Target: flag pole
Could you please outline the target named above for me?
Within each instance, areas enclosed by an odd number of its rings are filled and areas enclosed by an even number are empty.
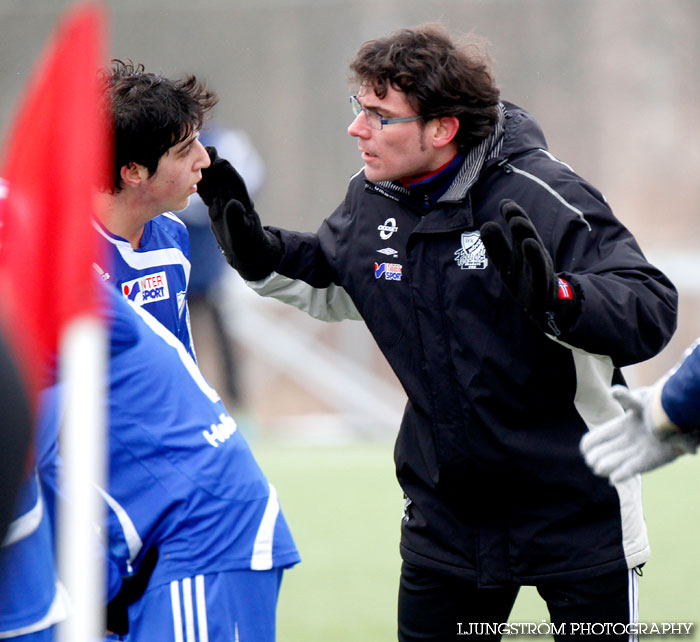
[[[62,406],[65,410],[64,421],[61,430],[61,448],[63,461],[61,486],[66,496],[60,515],[58,541],[59,576],[64,584],[72,604],[71,615],[59,625],[59,641],[64,642],[92,642],[104,636],[105,572],[103,538],[96,536],[96,524],[102,523],[103,503],[94,486],[105,487],[105,457],[106,429],[105,388],[107,362],[105,329],[98,318],[86,315],[69,322],[60,340],[60,369],[64,387]]]
[[[7,182],[7,192],[0,218],[0,296],[23,360],[35,405],[41,388],[51,383],[52,355],[57,354],[63,397],[60,401],[63,418],[59,438],[61,460],[59,489],[64,499],[57,508],[56,540],[58,574],[73,608],[65,623],[57,624],[57,638],[63,642],[94,642],[104,636],[107,550],[103,529],[105,508],[95,486],[105,487],[107,454],[105,385],[107,364],[107,333],[98,310],[97,283],[92,265],[100,249],[91,223],[96,191],[110,183],[112,156],[111,130],[102,103],[104,87],[97,70],[104,64],[106,17],[103,1],[87,0],[69,8],[36,65],[10,132],[0,173]]]

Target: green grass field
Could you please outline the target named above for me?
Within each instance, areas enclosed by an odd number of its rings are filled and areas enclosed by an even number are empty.
[[[304,561],[284,576],[278,611],[278,642],[379,642],[395,640],[396,598],[400,560],[398,549],[402,496],[394,476],[391,443],[364,443],[332,447],[304,446],[256,441],[252,445],[260,464],[276,488]],[[640,580],[640,622],[696,622],[700,623],[700,460],[688,455],[672,465],[644,477],[645,513],[653,555]],[[548,619],[546,608],[533,588],[521,590],[510,622],[540,622]]]

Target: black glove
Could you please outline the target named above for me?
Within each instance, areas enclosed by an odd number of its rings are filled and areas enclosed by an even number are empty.
[[[208,207],[215,207],[222,211],[227,203],[231,200],[238,200],[246,211],[254,211],[254,205],[249,195],[243,178],[227,160],[219,157],[216,148],[212,146],[205,147],[210,159],[210,166],[202,170],[202,178],[197,187],[199,195]]]
[[[572,325],[579,313],[580,303],[570,284],[555,273],[552,260],[543,242],[525,211],[513,200],[502,200],[499,205],[500,211],[508,224],[510,241],[502,226],[491,220],[480,227],[480,234],[490,260],[494,265],[507,288],[523,307],[530,318],[546,331],[558,336]]]
[[[125,635],[129,632],[128,606],[139,599],[145,591],[158,558],[158,548],[152,547],[147,551],[133,574],[122,578],[122,585],[120,591],[107,605],[107,630],[120,635]]]
[[[229,162],[219,157],[215,148],[210,146],[206,148],[211,160],[211,165],[202,171],[202,179],[198,185],[198,193],[208,208],[212,231],[228,263],[237,270],[244,279],[254,281],[264,278],[277,268],[284,251],[283,242],[278,236],[264,228],[249,196],[244,182],[241,176]]]

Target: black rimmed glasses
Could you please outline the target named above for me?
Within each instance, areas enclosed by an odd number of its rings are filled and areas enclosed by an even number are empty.
[[[364,112],[369,126],[374,129],[381,130],[384,125],[398,123],[415,121],[424,118],[420,115],[402,117],[388,118],[384,118],[375,112],[363,107],[356,96],[352,95],[350,99],[353,111],[356,117],[361,113]]]

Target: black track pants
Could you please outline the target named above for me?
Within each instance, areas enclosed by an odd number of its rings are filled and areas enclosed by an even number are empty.
[[[398,612],[399,642],[432,642],[476,640],[483,642],[495,642],[502,639],[495,624],[507,622],[519,590],[518,584],[495,588],[477,588],[475,583],[414,566],[404,561],[400,581]],[[547,604],[554,638],[557,642],[586,639],[590,642],[616,641],[623,642],[630,640],[628,624],[637,621],[637,578],[634,571],[622,570],[607,575],[573,583],[541,582],[536,588]]]

